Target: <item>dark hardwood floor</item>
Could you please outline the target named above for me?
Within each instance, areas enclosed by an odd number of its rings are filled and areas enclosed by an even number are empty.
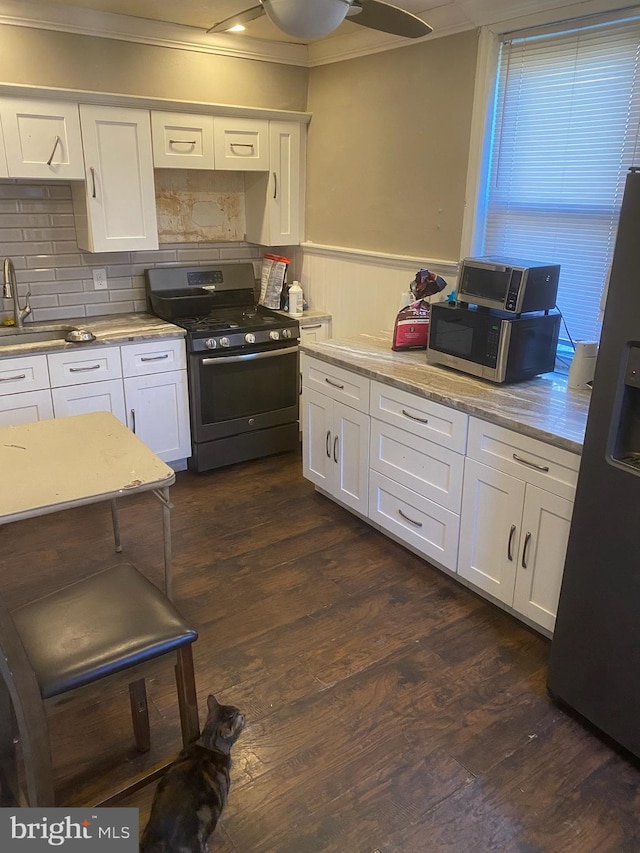
[[[230,799],[209,848],[227,853],[423,853],[427,851],[615,852],[640,851],[638,768],[551,702],[544,689],[549,642],[318,494],[302,477],[299,454],[287,454],[201,475],[181,472],[172,491],[176,604],[201,632],[194,651],[201,716],[209,693],[241,707],[249,722],[235,748]],[[161,585],[162,581],[161,509],[148,494],[121,501],[122,555],[114,555],[108,505],[87,507],[0,528],[2,587],[10,608],[117,560],[129,560]],[[61,802],[71,805],[98,801],[136,772],[179,750],[179,731],[171,667],[158,665],[149,683],[153,744],[150,756],[134,756],[126,683],[96,687],[67,701],[50,719]],[[153,785],[120,804],[140,807],[141,827],[147,820]]]

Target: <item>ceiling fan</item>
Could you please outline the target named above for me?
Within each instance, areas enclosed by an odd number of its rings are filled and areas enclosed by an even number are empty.
[[[345,19],[369,28],[408,38],[417,38],[432,33],[432,27],[413,14],[381,0],[261,0],[259,4],[213,25],[207,32],[215,33],[244,28],[244,24],[265,15],[284,33],[302,39],[316,39],[333,32]]]

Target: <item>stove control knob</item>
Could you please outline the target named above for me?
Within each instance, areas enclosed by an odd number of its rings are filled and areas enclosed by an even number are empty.
[[[251,333],[246,333],[245,338],[246,343],[251,344],[255,343],[256,339],[255,334]]]
[[[286,338],[290,338],[291,336],[291,330],[287,328],[285,328],[282,333],[283,337]]]
[[[269,336],[271,340],[279,340],[280,338],[280,332],[277,330],[274,330],[270,331]]]
[[[219,341],[220,346],[225,347],[229,347],[230,345],[230,341],[228,337],[221,337]]]
[[[212,338],[208,338],[210,339],[206,339],[204,343],[207,348],[211,349],[215,349],[217,345],[216,339]]]

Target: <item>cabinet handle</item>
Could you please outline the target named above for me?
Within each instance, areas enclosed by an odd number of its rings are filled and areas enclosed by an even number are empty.
[[[508,547],[507,552],[509,561],[513,561],[513,554],[512,550],[513,538],[516,531],[516,526],[512,524],[510,531],[508,543]]]
[[[100,364],[96,364],[86,367],[73,367],[69,368],[69,373],[82,372],[92,371],[100,368]]]
[[[245,147],[249,148],[253,150],[254,149],[254,145],[253,143],[249,143],[231,142],[230,145],[231,148],[240,147]]]
[[[410,517],[403,513],[402,510],[398,509],[398,512],[401,517],[413,525],[419,528],[423,527],[423,523],[410,518]]]
[[[94,167],[90,166],[90,172],[92,180],[92,198],[96,198],[97,197],[96,188],[96,182],[95,171]]]
[[[168,353],[163,354],[155,356],[141,356],[140,359],[141,362],[150,362],[155,361],[164,360],[168,358]]]
[[[299,327],[303,330],[322,328],[322,323],[316,323],[318,324],[302,325]]]
[[[135,409],[132,408],[130,411],[132,426],[132,430],[135,435],[136,432],[136,418]]]
[[[169,139],[169,144],[172,145],[178,144],[195,145],[197,144],[197,140],[179,140]]]
[[[275,171],[273,172],[274,186],[273,199],[277,199],[278,191],[277,173]]]
[[[53,159],[55,153],[57,148],[61,141],[60,137],[56,135],[54,145],[51,153],[48,159],[46,164],[47,166],[51,166]]]
[[[521,561],[522,568],[527,569],[528,549],[531,539],[532,534],[528,531],[526,534],[523,548],[522,557],[522,563]]]
[[[331,381],[329,378],[325,377],[325,382],[333,387],[334,387],[340,390],[344,390],[345,385]]]
[[[402,414],[411,419],[415,421],[417,421],[421,423],[428,424],[428,418],[423,418],[416,416],[413,415],[406,411],[407,410],[402,409]]]
[[[331,459],[331,447],[330,449],[331,441],[331,432],[327,430],[326,436],[326,440],[325,445],[327,458]]]
[[[513,459],[536,470],[546,473],[550,471],[549,466],[543,466],[527,460],[521,457],[517,454],[513,452]]]
[[[333,446],[333,454],[334,462],[338,464],[338,445],[339,437],[335,435]]]
[[[13,375],[15,376],[0,377],[0,382],[8,381],[21,380],[26,378],[26,374],[22,373],[24,374]]]

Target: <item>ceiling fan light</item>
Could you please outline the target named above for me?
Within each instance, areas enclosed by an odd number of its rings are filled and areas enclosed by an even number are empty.
[[[294,37],[305,39],[313,39],[322,37],[334,31],[344,20],[349,9],[349,0],[261,0],[266,13],[273,23],[282,31]]]

